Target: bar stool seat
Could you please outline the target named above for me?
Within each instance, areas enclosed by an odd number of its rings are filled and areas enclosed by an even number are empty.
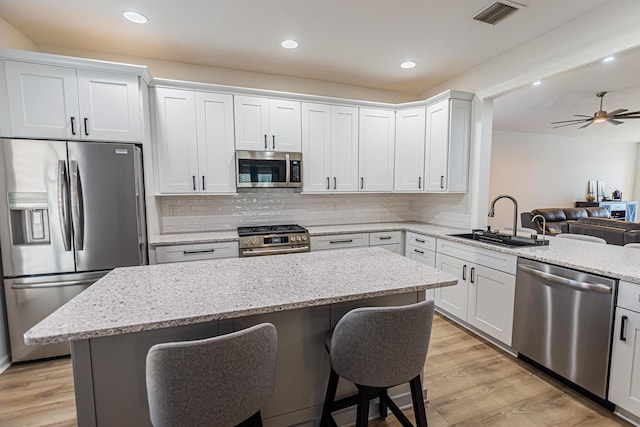
[[[426,416],[420,375],[424,367],[429,343],[433,318],[434,304],[432,299],[418,303],[404,306],[359,308],[352,310],[342,317],[335,327],[329,346],[331,370],[322,413],[321,426],[336,426],[332,412],[357,404],[356,427],[367,426],[370,400],[377,397],[380,401],[379,410],[381,418],[385,418],[389,408],[404,427],[412,424],[388,395],[388,388],[409,382],[411,391],[413,407],[417,426],[427,426]],[[338,382],[340,377],[355,384],[358,389],[357,395],[335,400]]]
[[[164,343],[151,346],[146,359],[146,384],[151,422],[156,427],[180,427],[211,426],[230,427],[238,425],[245,426],[262,426],[260,408],[273,392],[275,384],[277,345],[277,331],[271,323],[263,323],[237,332],[201,340]]]

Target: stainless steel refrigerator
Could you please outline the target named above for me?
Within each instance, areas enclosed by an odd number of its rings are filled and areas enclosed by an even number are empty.
[[[2,258],[2,273],[12,362],[69,354],[69,343],[44,346],[25,346],[22,334],[115,267],[147,264],[146,229],[142,175],[141,149],[131,144],[33,140],[0,139],[0,250]]]

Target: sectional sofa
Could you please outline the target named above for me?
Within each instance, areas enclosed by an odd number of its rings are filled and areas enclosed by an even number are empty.
[[[535,229],[541,232],[543,222],[540,218],[532,219],[538,214],[546,219],[546,234],[553,235],[563,233],[583,234],[604,238],[609,244],[622,245],[629,243],[640,243],[640,223],[634,223],[611,219],[607,210],[602,207],[591,207],[587,208],[551,208],[535,209],[530,212],[522,212],[521,217],[522,227]]]

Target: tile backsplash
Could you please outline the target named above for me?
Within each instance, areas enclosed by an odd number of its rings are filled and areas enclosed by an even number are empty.
[[[156,196],[160,234],[184,232],[231,230],[239,226],[275,224],[298,224],[304,226],[380,222],[410,221],[414,220],[455,227],[468,228],[470,221],[470,197],[466,194],[307,194],[301,194],[298,190],[288,189],[248,189],[239,191],[238,195],[208,196]]]

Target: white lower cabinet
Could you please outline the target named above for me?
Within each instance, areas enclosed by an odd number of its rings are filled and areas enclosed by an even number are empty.
[[[239,256],[238,241],[231,241],[229,242],[221,242],[197,244],[192,244],[165,246],[160,246],[156,248],[156,259],[158,264],[212,259],[233,258]]]
[[[351,233],[349,234],[326,235],[320,236],[311,236],[311,244],[310,251],[340,249],[362,247],[369,247],[369,233]]]
[[[458,285],[435,289],[435,303],[439,308],[492,337],[510,346],[512,338],[515,290],[515,270],[517,258],[513,256],[454,242],[446,242],[438,239],[436,259],[436,268],[460,278]]]
[[[403,248],[401,243],[402,239],[402,231],[393,231],[389,232],[374,232],[370,233],[369,237],[370,247],[378,246],[398,254],[403,255]]]
[[[407,231],[405,238],[405,256],[411,259],[431,267],[435,267],[436,261],[436,254],[435,250],[436,246],[436,239],[433,237]],[[430,289],[426,291],[426,299],[435,299],[435,289]]]
[[[640,417],[640,305],[639,301],[640,295],[640,285],[620,281],[614,325],[608,400],[636,416]]]

